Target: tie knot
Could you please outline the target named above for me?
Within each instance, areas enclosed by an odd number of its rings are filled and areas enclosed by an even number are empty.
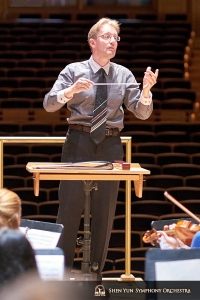
[[[100,76],[104,76],[105,74],[105,70],[102,68],[100,68],[99,71],[98,71]]]

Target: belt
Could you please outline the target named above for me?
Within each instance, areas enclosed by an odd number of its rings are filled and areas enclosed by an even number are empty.
[[[81,125],[77,124],[69,124],[68,128],[74,130],[84,132],[90,132],[91,128],[90,126]],[[119,134],[119,129],[117,128],[106,128],[105,131],[105,135],[108,136],[118,136]]]

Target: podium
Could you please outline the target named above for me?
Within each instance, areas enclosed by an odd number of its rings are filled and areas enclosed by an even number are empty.
[[[93,181],[103,181],[107,180],[114,181],[114,180],[118,181],[122,180],[127,181],[134,181],[135,192],[136,196],[140,198],[142,197],[143,185],[143,176],[151,174],[149,170],[143,169],[138,163],[131,164],[130,170],[126,170],[115,168],[109,170],[94,168],[87,169],[73,168],[66,168],[64,163],[43,163],[29,162],[26,166],[27,171],[33,174],[34,190],[35,197],[39,195],[39,186],[40,180],[83,180],[87,187],[90,187]],[[130,270],[130,249],[131,225],[130,227],[131,221],[130,217],[131,213],[131,202],[129,201],[126,208],[126,218],[128,218],[128,222],[129,226],[125,229],[128,231],[127,234],[125,249],[126,250],[125,265],[126,269]],[[125,274],[121,274],[121,280],[135,280],[135,278],[130,272],[126,270]],[[89,200],[86,194],[87,205]],[[86,260],[88,260],[88,256],[86,253]],[[84,251],[83,253],[83,262],[84,260]],[[91,190],[89,189],[87,193]]]

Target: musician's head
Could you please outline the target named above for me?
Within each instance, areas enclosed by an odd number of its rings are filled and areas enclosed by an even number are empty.
[[[30,243],[23,233],[18,229],[13,229],[6,227],[2,227],[0,230],[0,258],[1,256],[0,263],[0,288],[16,280],[19,276],[27,274],[31,272],[38,274],[36,261],[35,257],[35,253]]]
[[[1,188],[3,189],[0,189],[0,228],[3,227],[8,227],[14,229],[15,229],[19,228],[21,215],[21,201],[18,195],[12,191],[9,190],[5,188]]]

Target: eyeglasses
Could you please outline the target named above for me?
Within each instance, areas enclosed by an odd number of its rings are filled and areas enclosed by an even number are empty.
[[[107,34],[103,34],[99,36],[96,37],[101,37],[103,39],[107,41],[110,41],[113,37],[115,42],[119,42],[120,41],[120,37],[118,36],[111,35]]]

